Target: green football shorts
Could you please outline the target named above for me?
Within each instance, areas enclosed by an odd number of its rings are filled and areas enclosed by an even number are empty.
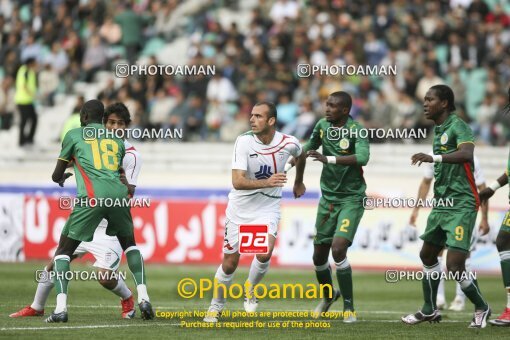
[[[420,238],[425,241],[441,247],[447,246],[448,247],[457,248],[469,252],[471,244],[472,234],[476,223],[477,211],[472,210],[466,211],[440,211],[432,209],[427,221],[426,229]]]
[[[70,238],[84,242],[88,242],[92,241],[94,233],[100,222],[104,218],[109,222],[105,233],[110,236],[115,236],[128,237],[134,235],[134,230],[130,207],[108,207],[96,206],[94,207],[75,207],[65,225],[61,233]]]
[[[334,204],[321,197],[318,208],[315,227],[316,231],[314,239],[314,244],[331,244],[334,237],[342,237],[348,240],[352,243],[359,223],[364,213],[364,208],[362,204],[362,200],[337,203]]]

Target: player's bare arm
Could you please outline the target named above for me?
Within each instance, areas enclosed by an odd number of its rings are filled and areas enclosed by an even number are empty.
[[[357,155],[347,155],[349,156],[336,157],[336,164],[341,165],[356,165],[358,164],[358,160],[356,156]],[[312,157],[314,161],[319,161],[325,164],[329,163],[327,157],[323,155],[315,150],[312,150],[308,152],[308,156]]]
[[[481,211],[482,215],[479,227],[480,235],[482,236],[487,234],[490,230],[490,226],[488,220],[488,201],[486,200],[482,202],[481,203]],[[479,192],[481,192],[488,187],[485,185],[487,184],[483,183],[477,186]]]
[[[295,198],[298,198],[302,196],[306,192],[306,188],[303,182],[303,177],[306,164],[306,161],[307,155],[304,151],[300,156],[295,159],[296,173],[295,181],[293,189],[293,193]]]
[[[272,187],[283,187],[287,180],[285,173],[279,173],[273,174],[270,178],[259,180],[250,179],[246,177],[246,170],[234,169],[232,171],[232,181],[233,187],[237,190],[249,190],[265,188]]]
[[[458,146],[458,150],[448,154],[443,154],[441,162],[444,163],[458,164],[459,163],[472,162],[473,158],[474,144],[470,143],[463,143]],[[434,162],[433,156],[423,153],[417,153],[411,157],[412,165],[418,164],[419,167],[423,162],[430,163]]]
[[[482,203],[490,198],[494,195],[495,191],[490,187],[488,187],[480,191],[479,196],[480,199]],[[497,181],[501,187],[506,185],[508,182],[508,177],[506,173],[503,173],[497,180]]]
[[[432,178],[423,178],[420,184],[418,192],[418,197],[417,195],[418,200],[424,200],[427,196],[429,192],[432,181]],[[419,206],[415,206],[413,209],[410,219],[409,223],[413,226],[416,226],[416,220],[418,216],[419,210]]]
[[[52,175],[52,180],[56,183],[58,183],[62,188],[64,185],[64,183],[66,179],[73,175],[72,173],[64,173],[67,168],[69,162],[58,158],[56,166]]]

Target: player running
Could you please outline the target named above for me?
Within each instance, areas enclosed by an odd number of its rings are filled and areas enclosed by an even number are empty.
[[[121,164],[126,152],[124,142],[117,138],[105,138],[105,131],[102,121],[104,106],[99,100],[90,100],[83,105],[80,115],[83,127],[69,131],[66,135],[62,144],[62,149],[56,167],[52,176],[53,181],[62,185],[68,176],[65,172],[68,163],[73,159],[77,183],[77,197],[81,199],[100,198],[109,198],[115,200],[122,200],[128,197],[129,190],[123,183]],[[70,271],[70,259],[82,241],[87,242],[92,241],[94,233],[101,220],[106,219],[108,223],[105,234],[109,236],[116,236],[126,255],[129,268],[133,275],[137,287],[139,306],[143,319],[152,319],[154,315],[145,284],[146,280],[143,259],[134,239],[133,224],[129,207],[107,207],[99,205],[89,206],[79,205],[74,208],[62,231],[61,237],[54,258],[55,283],[57,292],[57,305],[54,312],[44,321],[49,322],[68,322],[67,303],[68,282],[66,273]]]
[[[369,159],[369,141],[357,132],[364,128],[349,115],[352,104],[352,98],[347,92],[339,91],[330,94],[327,99],[325,117],[317,123],[309,140],[303,147],[305,151],[296,161],[296,174],[294,188],[294,194],[297,199],[305,193],[306,188],[303,182],[303,176],[307,155],[324,164],[320,182],[322,196],[320,200],[315,224],[316,232],[314,239],[313,261],[318,282],[326,287],[332,287],[332,273],[328,260],[330,249],[335,262],[337,278],[340,290],[335,290],[333,296],[329,297],[324,291],[325,297],[315,309],[315,315],[328,311],[333,302],[343,295],[344,305],[344,322],[349,323],[356,322],[353,293],[352,270],[347,258],[347,250],[352,244],[359,223],[364,213],[363,200],[366,196],[366,185],[363,175],[362,167],[366,165]],[[323,154],[316,151],[322,145]]]
[[[221,286],[215,291],[207,315],[204,319],[205,322],[217,322],[226,302],[226,292],[232,281],[240,258],[239,247],[239,226],[245,224],[257,224],[268,225],[268,254],[258,254],[254,257],[250,267],[249,274],[245,287],[251,287],[246,293],[244,307],[247,312],[256,312],[258,301],[253,293],[253,287],[260,283],[269,268],[270,261],[276,238],[278,225],[280,217],[280,204],[282,193],[282,188],[287,180],[284,168],[287,161],[290,156],[298,157],[301,153],[301,146],[296,138],[276,131],[277,110],[274,104],[270,102],[259,102],[253,107],[250,120],[251,130],[238,137],[235,144],[232,162],[232,180],[233,188],[229,194],[229,199],[226,211],[225,232],[223,251],[224,255],[222,263],[218,268],[215,277],[219,284],[225,285],[226,290]]]
[[[497,319],[489,321],[492,325],[499,326],[510,326],[510,209],[506,214],[503,220],[496,239],[496,244],[500,257],[500,262],[502,273],[503,283],[507,293],[507,302],[506,307],[503,312],[499,315]],[[509,183],[510,169],[510,156],[509,158],[507,168],[505,172],[493,183],[487,188],[480,192],[480,198],[482,202],[487,200],[494,195],[495,191]],[[510,87],[508,91],[509,98],[509,102],[503,110],[504,115],[510,113]]]
[[[474,229],[471,241],[470,254],[475,250],[478,237],[485,235],[489,232],[490,229],[488,221],[488,204],[482,204],[481,205],[482,218],[478,229]],[[425,163],[423,171],[424,172],[424,176],[418,190],[418,199],[425,200],[429,192],[434,175],[434,168],[433,163]],[[478,190],[480,191],[486,188],[485,179],[480,164],[479,160],[474,154],[473,158],[474,164],[474,179]],[[458,282],[456,285],[456,295],[448,309],[454,311],[462,311],[465,307],[465,296]],[[441,310],[447,307],[445,295],[445,279],[443,278],[439,282],[436,304],[438,309]],[[410,225],[415,227],[420,207],[416,206],[413,210],[410,219]],[[470,256],[469,254],[465,264],[466,272],[471,272],[470,260]],[[438,262],[440,266],[439,271],[443,271],[442,265],[443,249],[438,256]]]
[[[122,248],[117,238],[113,236],[106,235],[107,222],[104,218],[99,224],[94,234],[94,239],[90,242],[82,242],[78,247],[71,258],[71,261],[88,253],[92,254],[96,261],[94,265],[101,274],[98,281],[102,286],[121,298],[122,318],[129,319],[135,316],[134,302],[132,293],[121,276],[116,275],[122,256]],[[36,292],[32,304],[25,307],[19,311],[10,315],[11,317],[44,316],[44,308],[50,292],[54,285],[50,275],[53,268],[53,262],[50,262],[44,269],[44,273],[39,278]],[[128,141],[124,141],[126,149],[126,154],[122,163],[130,189],[133,193],[137,183],[137,179],[141,168],[142,162],[141,158],[138,152]],[[115,103],[107,107],[104,115],[103,122],[108,130],[124,129],[127,128],[131,121],[129,112],[123,103]]]
[[[437,259],[438,255],[446,245],[448,249],[447,258],[447,270],[455,274],[456,278],[464,293],[475,306],[475,313],[469,328],[484,328],[491,311],[478,286],[465,272],[465,263],[469,251],[479,205],[479,199],[473,175],[473,161],[474,139],[472,131],[468,125],[455,114],[454,95],[452,90],[446,85],[435,85],[428,90],[424,99],[424,111],[425,117],[434,121],[436,126],[434,130],[433,155],[419,153],[412,156],[412,164],[433,163],[435,168],[434,199],[439,200],[453,199],[455,207],[439,206],[433,208],[428,218],[426,229],[421,237],[424,241],[420,254],[425,274],[422,283],[424,299],[424,304],[420,311],[401,317],[402,322],[413,325],[426,321],[438,322],[442,319],[436,304],[436,300],[440,274],[440,266]]]

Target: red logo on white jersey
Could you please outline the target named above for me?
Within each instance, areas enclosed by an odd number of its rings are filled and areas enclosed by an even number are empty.
[[[269,252],[268,239],[268,225],[239,225],[239,254],[266,254]]]

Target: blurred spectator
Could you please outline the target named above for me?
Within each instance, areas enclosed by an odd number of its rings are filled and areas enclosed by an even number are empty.
[[[437,75],[433,67],[429,65],[425,65],[424,74],[422,78],[418,82],[416,92],[416,98],[421,101],[422,101],[425,95],[429,88],[435,85],[444,83],[444,80]]]
[[[298,114],[299,107],[295,102],[291,102],[289,95],[283,94],[278,102],[276,106],[277,112],[277,123],[278,129],[285,130],[289,125],[288,129],[295,130],[295,126],[293,129],[292,125],[296,123],[296,119]]]
[[[126,48],[127,59],[130,64],[134,64],[136,60],[136,56],[141,46],[140,45],[143,40],[142,33],[144,22],[144,18],[133,11],[131,7],[121,4],[121,12],[114,18],[115,22],[119,24],[122,32],[122,36],[121,41],[122,45]]]
[[[87,82],[91,82],[95,73],[99,70],[103,69],[106,65],[107,57],[106,52],[106,48],[102,44],[100,40],[99,36],[95,35],[91,37],[83,58],[82,66],[84,74],[83,79]]]
[[[0,90],[0,130],[8,130],[12,126],[14,115],[16,108],[16,104],[14,99],[15,95],[15,91],[12,85],[13,83],[13,78],[9,76],[3,79],[1,83]]]
[[[63,140],[68,131],[72,129],[79,128],[81,125],[80,116],[80,112],[83,105],[85,101],[84,100],[84,96],[80,95],[77,99],[77,102],[75,106],[72,111],[71,115],[66,120],[62,129],[60,137],[60,141],[64,141]]]
[[[271,8],[269,15],[272,20],[277,23],[283,22],[285,18],[296,19],[298,15],[299,11],[299,6],[297,2],[292,0],[276,0]]]
[[[492,123],[495,117],[498,110],[498,106],[496,102],[491,94],[487,94],[484,99],[482,105],[480,106],[476,115],[476,124],[474,128],[475,134],[480,137],[481,141],[486,144],[490,144],[491,140],[491,135]]]
[[[44,63],[46,64],[50,63],[55,71],[59,74],[61,74],[65,71],[69,64],[69,59],[66,53],[62,48],[59,42],[55,41],[51,47],[51,51],[46,57]]]
[[[110,16],[108,17],[107,17],[104,23],[101,27],[99,31],[99,35],[108,43],[113,45],[119,43],[122,37],[122,32],[121,28],[118,24],[114,22],[113,18]]]
[[[29,58],[19,69],[16,76],[16,83],[15,102],[18,108],[21,117],[20,118],[19,146],[23,146],[27,144],[30,145],[34,143],[34,137],[37,126],[37,114],[34,106],[34,102],[37,92],[37,76],[36,71],[37,67],[37,63],[34,58]],[[26,133],[26,128],[27,122],[30,126],[29,131]]]
[[[35,41],[35,37],[34,34],[29,34],[26,40],[25,44],[22,44],[21,51],[21,62],[25,62],[29,59],[36,59],[36,60],[41,57],[42,53],[42,48],[40,44]]]
[[[214,76],[209,82],[207,86],[207,99],[211,101],[217,100],[222,103],[230,101],[236,100],[238,96],[235,88],[230,80],[224,77],[216,69],[216,73]]]
[[[45,65],[43,70],[39,72],[39,78],[38,76],[39,86],[39,93],[41,100],[42,105],[50,106],[54,106],[54,97],[57,91],[59,84],[59,77],[57,72],[53,69],[51,64],[49,63]]]

